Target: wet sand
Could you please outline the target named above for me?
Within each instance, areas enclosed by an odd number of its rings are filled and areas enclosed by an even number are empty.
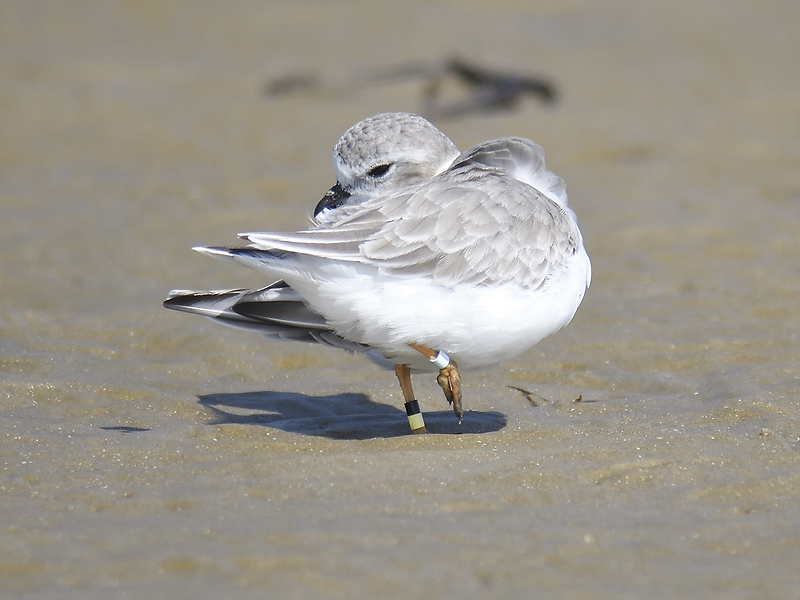
[[[567,2],[490,6],[485,3],[336,3],[336,12],[322,3],[196,2],[5,2],[0,9],[0,430],[0,598],[442,598],[800,598],[800,103],[800,5],[791,1],[723,3]],[[263,86],[272,78],[317,71],[333,82],[354,81],[363,71],[455,54],[509,71],[550,76],[559,89],[557,105],[526,99],[513,111],[436,121],[461,148],[499,135],[525,135],[544,145],[550,167],[565,179],[593,261],[593,284],[572,325],[496,371],[465,374],[465,424],[459,429],[432,377],[414,378],[431,436],[409,436],[396,379],[361,358],[305,345],[278,344],[160,308],[171,287],[206,289],[264,284],[256,274],[196,255],[192,245],[233,243],[238,230],[303,228],[316,201],[333,182],[329,150],[346,127],[368,115],[387,110],[420,110],[423,82],[267,98]]]

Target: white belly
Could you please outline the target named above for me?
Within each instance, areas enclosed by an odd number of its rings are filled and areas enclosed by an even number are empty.
[[[589,259],[582,247],[570,260],[563,272],[534,291],[511,283],[492,285],[462,285],[450,288],[434,284],[430,279],[388,277],[364,270],[363,266],[340,264],[336,266],[338,273],[326,272],[324,281],[286,281],[306,299],[313,309],[325,316],[337,333],[348,339],[370,345],[396,361],[410,364],[418,370],[436,370],[419,353],[408,347],[408,343],[422,344],[445,352],[465,370],[494,366],[523,352],[570,322],[583,298],[590,276]]]

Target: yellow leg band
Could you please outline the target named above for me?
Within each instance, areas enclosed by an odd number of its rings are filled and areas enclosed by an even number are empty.
[[[418,414],[408,415],[408,420],[412,431],[423,430],[425,429],[424,419],[421,413],[416,413]]]
[[[405,406],[409,422],[411,428],[413,433],[426,433],[424,421],[417,400],[411,400],[405,403]]]

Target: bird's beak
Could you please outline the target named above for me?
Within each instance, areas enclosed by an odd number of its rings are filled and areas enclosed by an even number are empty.
[[[341,185],[337,182],[323,197],[316,206],[314,212],[314,217],[324,210],[336,208],[344,204],[351,194],[343,189]]]

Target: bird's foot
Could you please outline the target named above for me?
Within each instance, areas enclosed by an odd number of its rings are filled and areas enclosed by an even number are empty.
[[[410,343],[409,346],[426,356],[434,365],[440,369],[437,381],[444,392],[445,396],[452,407],[460,425],[463,419],[462,397],[461,384],[461,377],[456,362],[452,360],[442,351],[438,351],[426,346],[420,344]]]
[[[451,361],[447,366],[441,369],[437,378],[437,382],[443,390],[446,398],[453,408],[455,414],[458,419],[459,426],[462,422],[463,417],[462,398],[461,377],[456,364]]]

